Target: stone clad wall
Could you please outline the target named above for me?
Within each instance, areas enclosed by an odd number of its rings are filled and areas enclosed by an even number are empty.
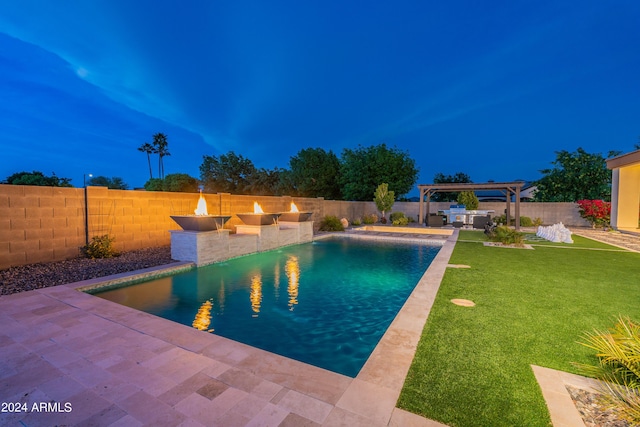
[[[90,237],[108,234],[115,238],[116,250],[126,251],[148,247],[168,246],[170,242],[170,230],[180,229],[169,215],[192,214],[197,205],[199,194],[137,191],[127,190],[110,190],[104,187],[87,187],[88,213],[88,228],[85,228],[85,194],[83,188],[72,188],[0,185],[0,270],[12,266],[69,259],[80,255],[80,248],[85,245],[86,231]],[[227,215],[244,212],[253,212],[253,202],[258,201],[265,212],[278,212],[289,211],[291,202],[295,202],[300,211],[312,211],[316,231],[321,219],[327,214],[352,220],[377,211],[374,202],[333,201],[315,198],[248,196],[219,193],[205,195],[209,213]],[[572,226],[588,226],[578,213],[577,206],[572,203],[521,203],[521,215],[533,218],[541,217],[546,225],[559,222]],[[401,211],[417,220],[419,207],[418,202],[396,202],[392,211]],[[505,203],[480,203],[480,209],[495,209],[497,214],[504,213]],[[431,203],[431,210],[446,209],[450,203]],[[232,229],[242,222],[233,215],[227,226]]]

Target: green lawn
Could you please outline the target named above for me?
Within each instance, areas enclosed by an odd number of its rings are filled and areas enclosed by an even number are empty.
[[[640,254],[626,251],[576,236],[574,245],[527,242],[538,245],[532,250],[485,247],[479,242],[485,239],[482,233],[462,230],[449,263],[470,265],[471,269],[448,269],[445,275],[424,331],[398,404],[402,408],[452,426],[550,426],[550,420],[545,403],[531,369],[532,364],[575,373],[570,361],[592,363],[596,360],[589,350],[577,343],[583,332],[612,327],[620,314],[640,320]],[[472,299],[477,306],[469,308],[456,306],[449,301],[454,298]],[[614,250],[585,250],[606,248]]]

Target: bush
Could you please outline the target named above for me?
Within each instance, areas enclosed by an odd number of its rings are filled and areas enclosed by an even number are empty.
[[[363,223],[368,225],[375,224],[378,220],[378,218],[376,214],[368,214],[370,215],[365,215],[363,218]]]
[[[405,218],[405,216],[403,212],[394,212],[390,214],[390,219],[392,223],[397,220],[403,218]]]
[[[344,227],[339,219],[335,216],[325,216],[320,223],[319,230],[324,231],[344,231]]]
[[[530,227],[535,225],[534,221],[532,221],[530,217],[524,216],[520,216],[520,225],[524,227]],[[506,215],[505,214],[498,216],[494,217],[493,220],[496,224],[506,225]],[[510,225],[515,225],[515,217],[510,217]],[[538,217],[537,220],[541,222],[537,225],[542,225],[542,221]]]
[[[524,233],[518,232],[511,228],[506,226],[499,226],[494,229],[494,231],[488,236],[491,241],[499,242],[503,244],[513,244],[517,246],[522,246],[524,241]]]
[[[520,219],[520,225],[524,227],[532,227],[534,224],[530,217],[525,216],[521,216]]]
[[[582,218],[583,218],[590,222],[594,228],[608,227],[610,221],[611,203],[600,200],[579,200],[577,203],[579,207],[579,212]]]
[[[357,218],[353,220],[352,223],[353,226],[360,226],[362,224],[362,220],[359,218]]]
[[[594,377],[602,381],[602,392],[606,404],[632,425],[640,425],[640,323],[633,322],[630,318],[621,316],[615,326],[607,331],[596,331],[584,334],[584,340],[581,344],[594,350],[599,360],[599,364],[595,366],[575,363],[573,364],[585,375]]]
[[[120,255],[113,247],[113,243],[115,239],[106,234],[101,236],[94,236],[89,244],[83,247],[82,250],[83,254],[88,258],[92,259],[103,258],[110,258]]]
[[[536,217],[533,221],[533,226],[538,227],[542,225],[543,223],[542,219],[538,217]]]
[[[397,218],[399,219],[392,220],[392,225],[397,226],[404,226],[408,225],[409,221],[410,220],[406,217],[402,216],[402,217]]]

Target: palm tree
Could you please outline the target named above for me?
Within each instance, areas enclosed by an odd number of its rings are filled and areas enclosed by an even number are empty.
[[[150,154],[154,154],[157,152],[156,151],[153,145],[147,142],[146,142],[139,147],[138,146],[138,151],[142,152],[147,154],[149,170],[150,174],[150,179],[153,179],[150,158]]]
[[[165,134],[161,133],[158,133],[153,136],[154,140],[153,141],[154,152],[159,155],[159,174],[161,179],[164,179],[164,172],[163,157],[170,156],[170,154],[167,148],[168,144],[167,138]]]

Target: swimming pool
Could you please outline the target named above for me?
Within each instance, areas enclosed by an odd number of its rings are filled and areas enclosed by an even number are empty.
[[[92,292],[97,296],[278,354],[353,377],[357,374],[441,247],[417,243],[372,241],[365,239],[330,238],[247,256],[130,286],[101,292]]]

